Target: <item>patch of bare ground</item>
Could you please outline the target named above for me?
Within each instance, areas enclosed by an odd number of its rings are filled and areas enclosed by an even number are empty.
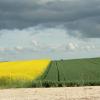
[[[14,89],[4,89],[0,90],[0,100],[100,100],[100,86],[96,86],[92,87],[72,87],[56,88],[30,88]]]

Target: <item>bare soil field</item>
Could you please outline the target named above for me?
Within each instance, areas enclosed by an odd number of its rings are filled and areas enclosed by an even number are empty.
[[[100,100],[100,86],[96,86],[92,87],[88,86],[90,87],[72,87],[56,88],[30,88],[14,89],[1,89],[0,92],[0,100]]]

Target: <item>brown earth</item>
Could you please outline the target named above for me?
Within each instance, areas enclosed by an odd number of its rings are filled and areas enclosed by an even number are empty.
[[[6,89],[0,90],[0,100],[100,100],[100,86],[96,86],[92,87],[73,87],[57,88],[30,88],[14,89]]]

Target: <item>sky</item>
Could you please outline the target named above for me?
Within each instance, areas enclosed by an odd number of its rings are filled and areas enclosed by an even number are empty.
[[[83,58],[100,57],[100,0],[0,0],[0,61],[24,60],[35,59],[72,59]]]

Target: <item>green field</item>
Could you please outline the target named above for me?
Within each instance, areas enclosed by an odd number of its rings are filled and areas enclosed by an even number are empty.
[[[47,70],[45,72],[39,79],[39,80],[47,82],[50,82],[48,83],[52,82],[56,84],[56,83],[60,84],[64,84],[66,86],[75,86],[90,85],[100,85],[100,58],[93,58],[89,59],[80,59],[70,60],[66,60],[52,61],[50,65],[49,65]]]

